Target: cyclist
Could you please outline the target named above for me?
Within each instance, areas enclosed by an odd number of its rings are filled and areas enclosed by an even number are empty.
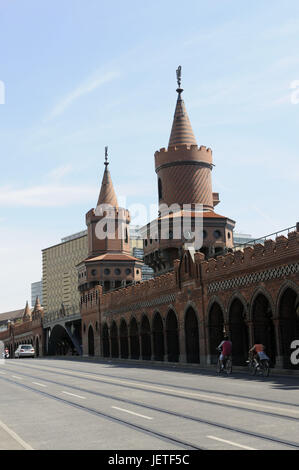
[[[223,340],[219,345],[217,348],[220,352],[221,350],[220,359],[219,357],[220,361],[221,369],[225,368],[224,367],[224,362],[227,358],[227,357],[231,356],[232,350],[232,343],[227,335],[225,335]]]
[[[269,360],[269,358],[266,354],[265,351],[265,347],[261,342],[257,340],[253,347],[249,350],[249,355],[252,355],[256,363],[256,367],[258,367],[260,364],[261,360]]]

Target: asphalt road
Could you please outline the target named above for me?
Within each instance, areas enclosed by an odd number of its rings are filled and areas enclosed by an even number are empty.
[[[218,376],[213,372],[200,372],[187,369],[169,369],[121,363],[96,363],[49,359],[22,359],[18,360],[6,360],[0,367],[0,449],[65,449],[144,450],[223,449],[234,450],[299,450],[299,379],[291,377],[254,377],[236,372],[231,376]]]

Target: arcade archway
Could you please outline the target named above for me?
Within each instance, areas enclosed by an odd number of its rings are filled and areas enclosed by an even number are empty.
[[[166,332],[167,344],[168,362],[178,362],[180,353],[179,348],[179,344],[178,325],[177,318],[173,310],[169,310],[166,320]]]
[[[199,363],[200,361],[199,333],[199,329],[197,316],[195,312],[192,307],[189,307],[186,313],[185,318],[185,329],[186,351],[186,358],[188,363]]]

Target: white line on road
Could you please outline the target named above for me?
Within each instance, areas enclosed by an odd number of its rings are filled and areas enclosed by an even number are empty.
[[[113,406],[112,407],[112,408],[118,410],[134,415],[147,419],[151,420],[154,418],[150,417],[136,413],[128,410]]]
[[[64,391],[60,392],[62,393],[73,396],[78,398],[85,399],[87,398],[82,396],[81,396],[68,392]]]
[[[0,373],[5,375],[6,373],[7,372],[1,371],[0,372]]]
[[[247,446],[243,445],[230,441],[226,440],[213,436],[206,436],[210,439],[211,439],[228,444],[234,446],[245,449],[250,450],[257,450],[257,449]]]
[[[13,375],[12,376],[12,377],[18,379],[22,380],[23,378],[19,376]]]
[[[212,404],[216,402],[219,403],[228,403],[234,405],[240,405],[241,409],[243,407],[247,408],[250,407],[254,409],[271,410],[275,411],[277,414],[282,413],[299,415],[299,410],[295,409],[279,407],[276,405],[270,405],[253,401],[249,401],[248,399],[241,396],[239,400],[233,397],[231,398],[227,398],[211,393],[209,395],[204,393],[185,391],[168,387],[153,385],[146,383],[142,383],[135,381],[131,381],[120,378],[121,379],[115,379],[107,376],[103,377],[94,375],[94,379],[101,381],[106,381],[115,384],[122,384],[140,388],[145,391],[148,390],[152,390],[166,392],[174,394],[178,397],[193,397],[205,400]],[[75,377],[90,378],[90,374],[77,371],[76,372],[68,371],[68,374]],[[46,369],[56,372],[58,370],[53,367],[46,365]],[[27,367],[36,368],[35,366],[29,366],[26,364]],[[268,401],[265,398],[265,403]]]
[[[5,431],[26,450],[35,450],[27,443],[19,436],[12,430],[6,425],[1,421],[0,422],[0,427]]]
[[[41,383],[37,382],[31,382],[34,384],[38,385],[42,387],[47,387],[47,386]]]

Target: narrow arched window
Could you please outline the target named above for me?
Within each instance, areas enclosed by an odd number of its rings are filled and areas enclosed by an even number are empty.
[[[163,199],[162,198],[162,183],[160,177],[158,180],[158,190],[159,200]]]

